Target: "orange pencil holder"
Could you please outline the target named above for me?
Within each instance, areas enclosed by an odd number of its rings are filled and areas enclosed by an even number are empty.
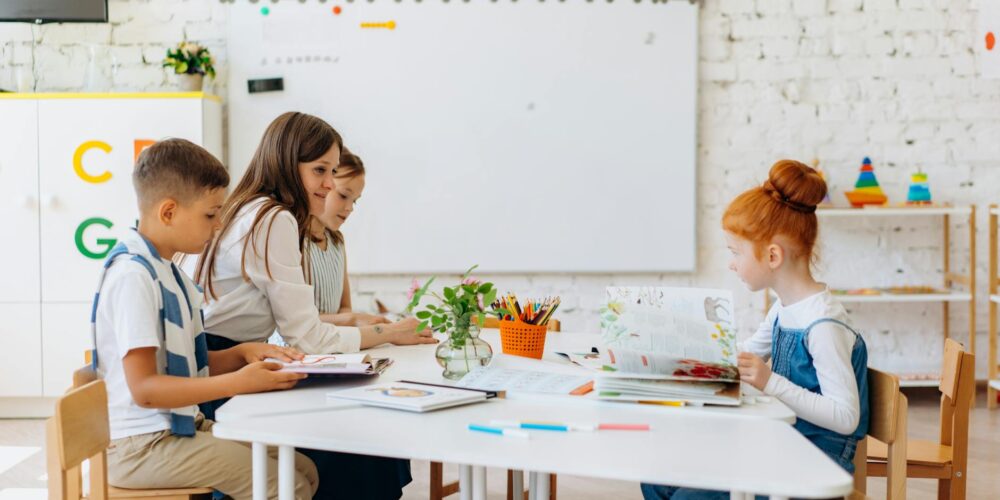
[[[547,329],[547,325],[533,325],[518,321],[500,320],[499,324],[502,352],[506,354],[541,359],[543,354]]]

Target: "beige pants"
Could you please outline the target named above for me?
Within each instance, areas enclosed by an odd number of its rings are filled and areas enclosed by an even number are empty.
[[[252,499],[252,457],[250,444],[216,438],[211,432],[214,422],[199,414],[196,420],[196,432],[194,437],[175,436],[168,431],[150,433],[113,440],[108,450],[109,483],[115,487],[140,489],[148,488],[211,487],[222,492],[236,500]],[[300,453],[295,453],[295,491],[297,500],[311,500],[318,487],[317,469],[311,460]],[[277,448],[269,449],[268,472],[268,498],[277,499]]]

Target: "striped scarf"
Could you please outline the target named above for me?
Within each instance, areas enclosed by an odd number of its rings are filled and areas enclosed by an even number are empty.
[[[160,323],[159,336],[166,353],[166,375],[185,377],[208,377],[208,355],[202,307],[202,294],[199,288],[172,263],[165,262],[151,243],[140,235],[136,230],[132,229],[120,239],[105,261],[93,305],[91,321],[91,332],[94,349],[92,359],[93,368],[97,370],[96,316],[101,288],[108,270],[118,259],[129,259],[143,265],[160,291],[158,300]],[[198,412],[198,405],[170,409],[172,434],[192,437],[195,433],[195,417]],[[180,297],[185,299],[183,308]]]

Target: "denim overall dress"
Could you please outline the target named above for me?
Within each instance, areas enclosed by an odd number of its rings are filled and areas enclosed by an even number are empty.
[[[857,381],[860,407],[860,421],[854,432],[848,435],[840,434],[800,418],[794,423],[795,428],[849,473],[854,473],[853,457],[858,440],[863,438],[867,433],[869,425],[869,409],[867,367],[867,349],[863,338],[854,330],[843,322],[830,318],[818,319],[803,329],[782,328],[776,317],[772,333],[772,372],[781,375],[797,385],[817,394],[822,394],[812,357],[808,350],[808,336],[812,328],[823,323],[834,323],[845,327],[854,335],[855,339],[851,354],[851,364]]]

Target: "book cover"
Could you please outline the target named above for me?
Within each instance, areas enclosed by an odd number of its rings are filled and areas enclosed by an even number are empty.
[[[327,393],[327,397],[355,401],[367,405],[417,412],[423,412],[487,400],[487,392],[405,382],[394,382],[385,384],[377,384]]]

